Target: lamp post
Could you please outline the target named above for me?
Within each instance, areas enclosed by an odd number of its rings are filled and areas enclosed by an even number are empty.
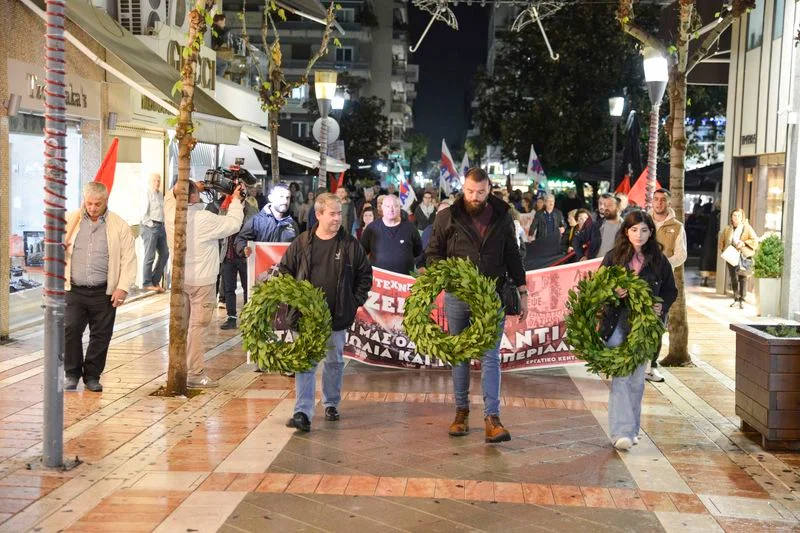
[[[660,103],[663,97],[668,81],[668,69],[667,58],[658,50],[648,46],[643,53],[644,57],[643,62],[645,77],[652,107],[650,117],[648,152],[648,179],[646,184],[645,203],[645,209],[651,209],[657,176],[658,127]]]
[[[322,120],[321,124],[320,143],[320,159],[318,176],[312,185],[312,190],[316,191],[320,183],[327,185],[326,178],[327,138],[327,119],[332,107],[332,102],[336,93],[337,75],[337,71],[319,70],[315,72],[315,93],[317,100],[318,106]]]
[[[618,124],[619,124],[623,111],[624,111],[625,101],[624,97],[611,97],[609,100],[609,112],[611,117],[613,129],[612,140],[611,165],[611,189],[614,190],[616,185],[616,159],[617,137]]]

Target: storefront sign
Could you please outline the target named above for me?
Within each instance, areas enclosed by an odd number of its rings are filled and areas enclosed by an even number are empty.
[[[9,93],[20,95],[22,99],[20,107],[22,111],[44,112],[45,89],[45,70],[38,66],[8,58],[8,77]],[[99,120],[101,118],[100,111],[100,83],[76,76],[67,74],[65,81],[66,112],[68,116]]]
[[[195,78],[195,83],[204,90],[211,91],[215,91],[216,64],[216,60],[206,57],[200,56],[196,65]],[[175,40],[171,40],[168,44],[166,57],[168,64],[180,72],[183,59],[183,51],[185,47]]]
[[[741,138],[741,144],[743,145],[756,144],[757,140],[757,135],[755,134],[750,134],[748,135],[742,135]]]
[[[594,260],[526,272],[530,313],[523,322],[514,317],[507,317],[500,347],[501,370],[516,370],[561,366],[567,364],[583,364],[571,352],[566,340],[565,318],[568,293],[582,277],[598,268],[601,261]],[[445,368],[444,363],[428,355],[417,352],[414,344],[404,333],[401,325],[405,302],[415,281],[413,277],[373,268],[373,284],[366,302],[358,311],[354,324],[347,332],[344,355],[372,365],[399,368]],[[254,252],[249,259],[249,280],[253,280],[273,269],[283,255],[289,244],[256,243]],[[443,298],[441,294],[432,316],[441,326],[446,324],[443,308]]]

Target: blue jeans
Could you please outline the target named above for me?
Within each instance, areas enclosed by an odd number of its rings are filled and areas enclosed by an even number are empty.
[[[635,369],[631,376],[619,377],[613,377],[608,407],[609,427],[612,443],[620,438],[625,437],[632,439],[639,435],[642,401],[645,384],[645,374],[648,363],[643,363]]]
[[[322,385],[322,398],[324,407],[338,407],[341,400],[341,393],[344,363],[343,354],[346,332],[345,330],[333,331],[328,342],[328,351],[323,362]],[[311,420],[313,416],[316,384],[316,364],[312,369],[295,375],[296,395],[295,413],[302,412]]]
[[[143,287],[152,286],[158,286],[161,282],[164,271],[169,255],[169,251],[165,228],[163,224],[155,223],[152,227],[141,224],[141,235],[143,240],[144,248],[143,279],[142,283]],[[157,251],[158,257],[157,262],[154,258]]]
[[[499,337],[494,348],[486,351],[481,359],[482,390],[484,401],[484,416],[499,415],[500,403],[499,399],[501,378],[499,348],[502,337]],[[471,313],[468,305],[450,293],[445,293],[445,309],[450,335],[456,335],[469,326]],[[460,409],[469,409],[470,367],[469,360],[453,366],[452,373],[455,392],[456,407]],[[504,325],[505,317],[501,325],[501,330]]]

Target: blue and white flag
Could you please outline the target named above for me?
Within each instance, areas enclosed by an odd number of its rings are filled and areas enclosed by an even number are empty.
[[[398,165],[398,174],[397,172],[399,196],[401,204],[401,208],[410,214],[412,205],[416,200],[416,196],[413,187],[406,179],[402,166]]]
[[[539,193],[537,193],[537,196],[542,196],[545,194],[549,193],[549,187],[544,169],[536,153],[533,145],[531,145],[530,153],[526,172],[529,178],[534,179],[538,184]]]
[[[462,160],[461,167],[461,180],[462,186],[467,173],[470,168],[470,166],[467,153],[465,151],[465,153]]]
[[[440,187],[447,197],[459,189],[461,182],[459,174],[455,166],[454,161],[451,155],[444,139],[442,141],[442,151],[439,169],[440,171]]]

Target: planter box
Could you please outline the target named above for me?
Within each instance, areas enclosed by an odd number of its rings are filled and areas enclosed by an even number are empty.
[[[758,431],[762,436],[762,444],[765,449],[784,448],[800,450],[800,338],[783,338],[772,336],[764,331],[766,326],[753,326],[733,324],[729,327],[736,332],[736,362],[735,413],[742,419],[742,431]]]

